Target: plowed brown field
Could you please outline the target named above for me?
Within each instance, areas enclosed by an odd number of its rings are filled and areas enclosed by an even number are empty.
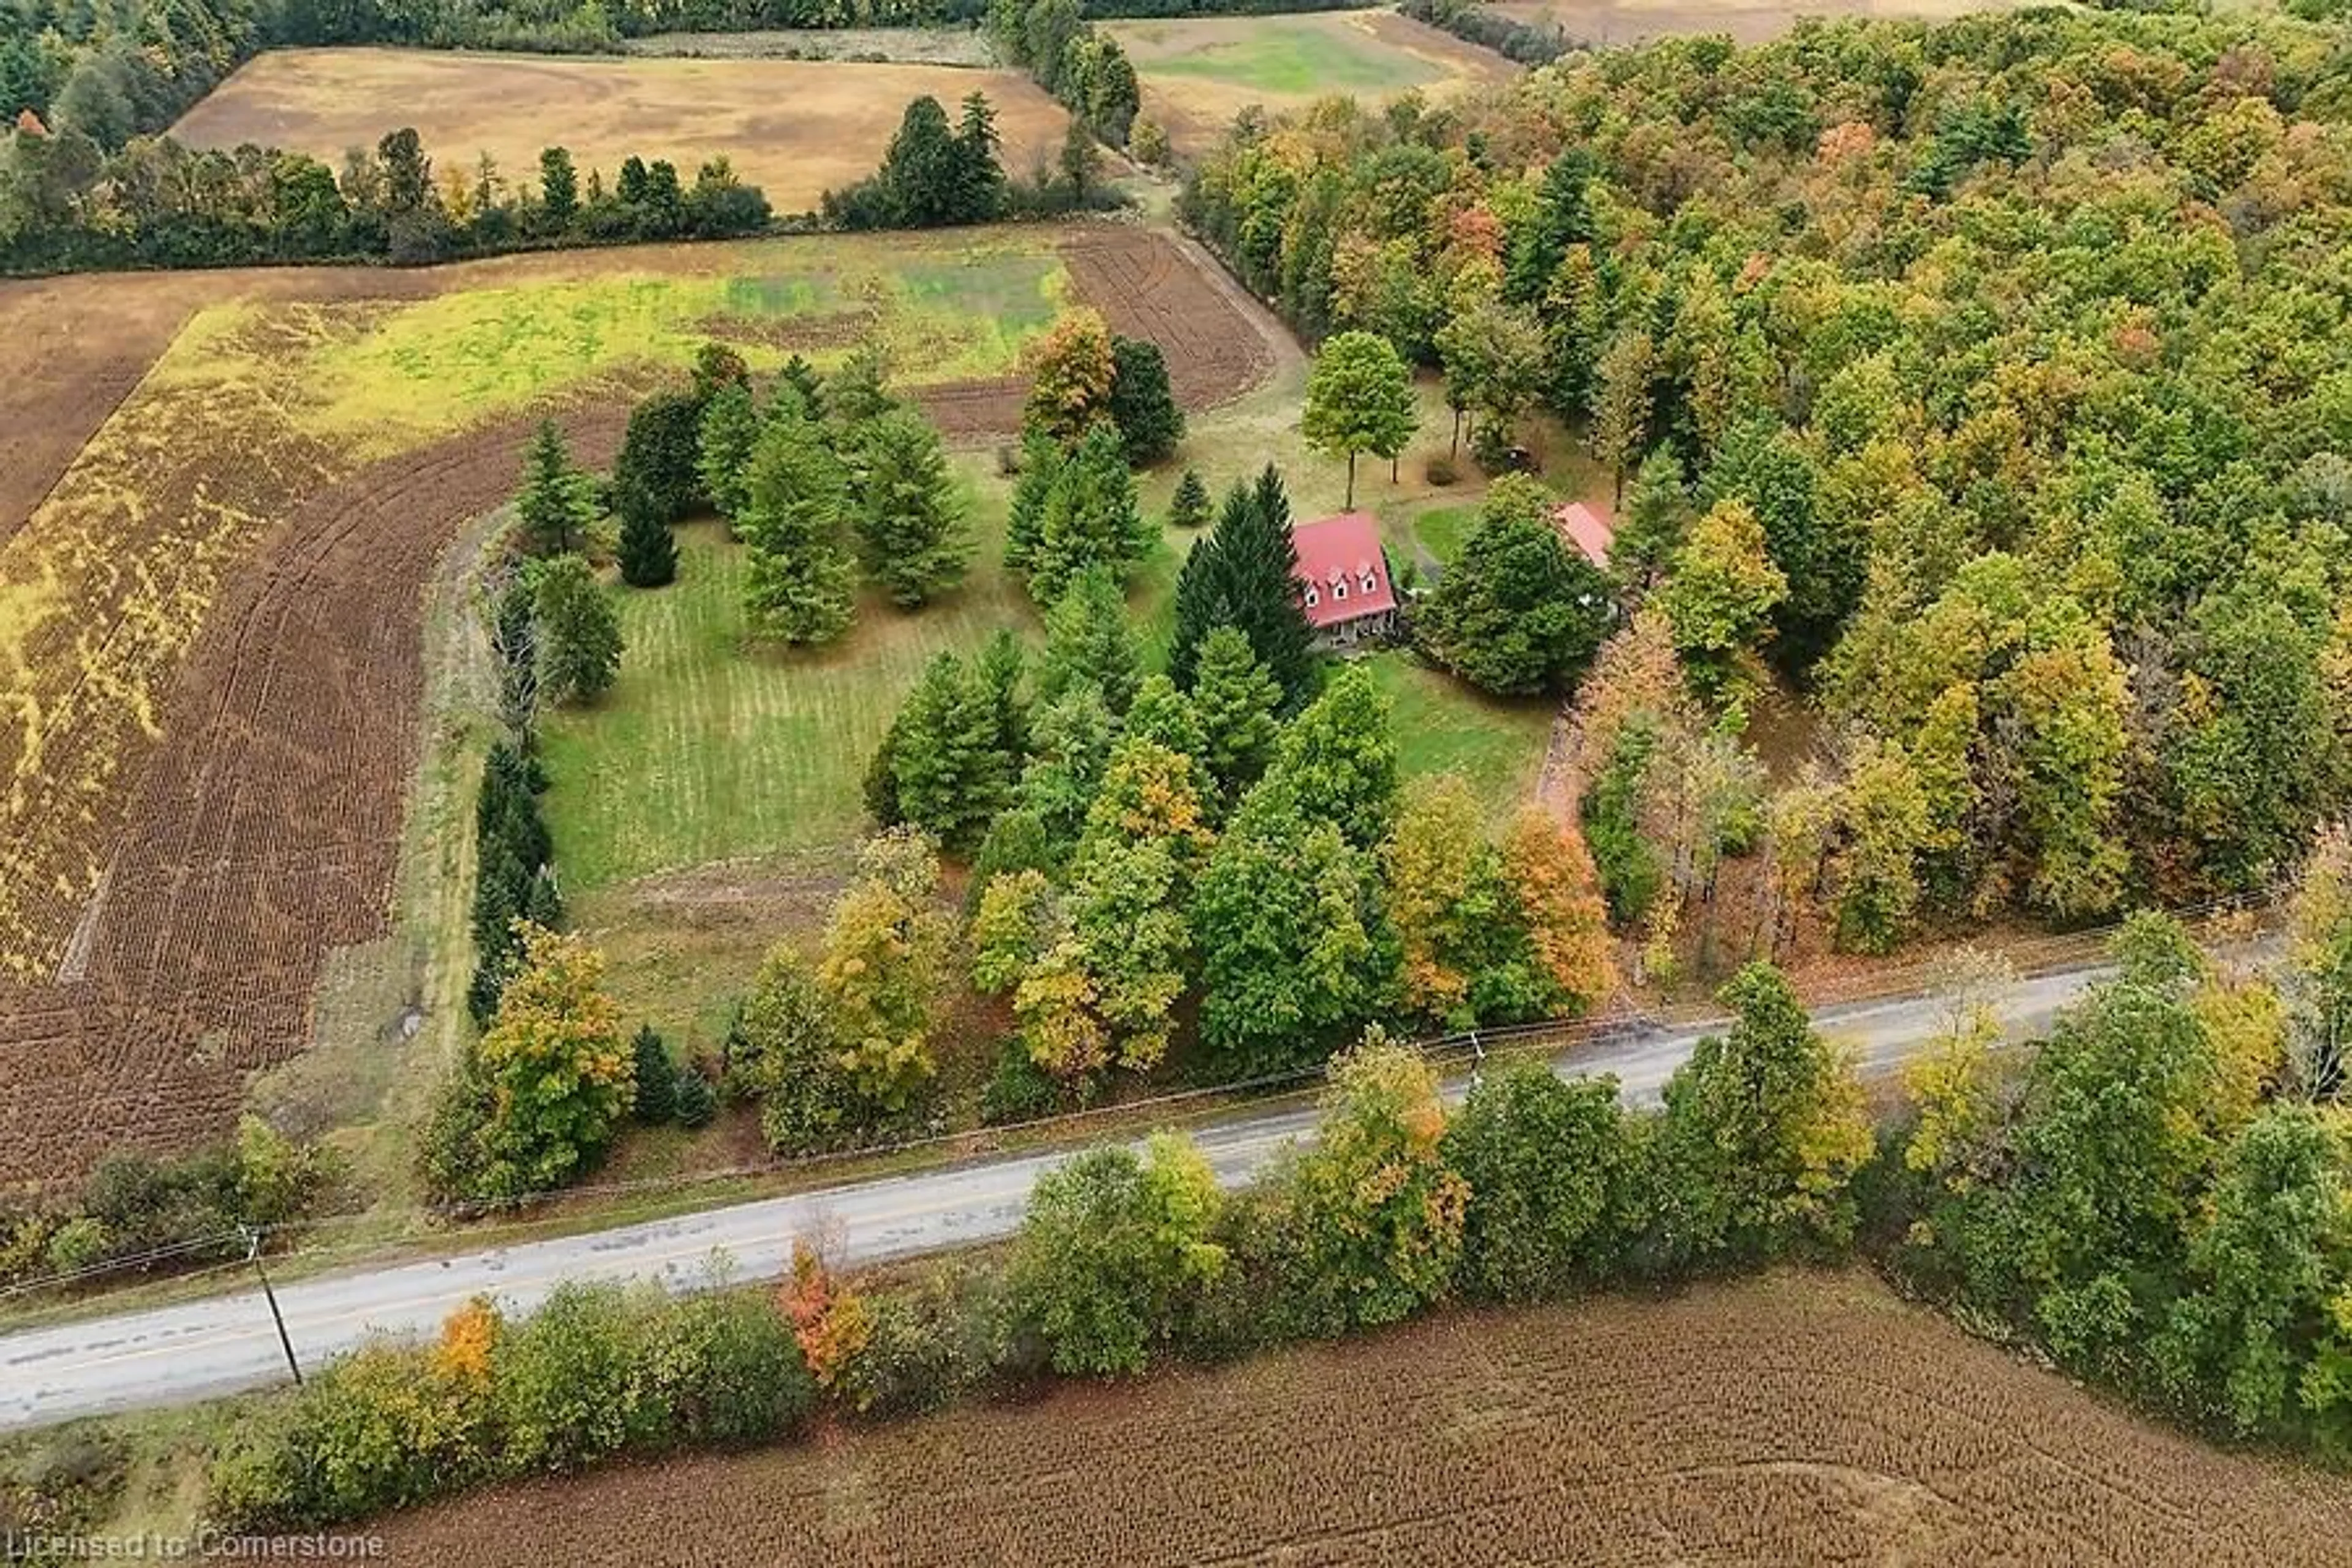
[[[489,263],[436,273],[327,271],[0,285],[0,323],[36,321],[40,331],[0,335],[0,430],[13,461],[0,474],[0,1184],[68,1180],[113,1148],[173,1149],[222,1132],[233,1121],[250,1073],[290,1059],[310,1041],[311,994],[332,950],[384,935],[405,795],[416,764],[421,609],[435,563],[463,524],[509,497],[533,409],[384,460],[359,465],[324,438],[298,436],[273,376],[223,373],[224,363],[276,363],[277,335],[317,329],[303,305],[385,300],[669,258],[707,268],[723,247]],[[1073,289],[1127,331],[1161,340],[1179,394],[1195,406],[1243,391],[1273,363],[1266,325],[1162,236],[1104,225],[1065,234]],[[625,368],[574,387],[560,414],[581,459],[603,465],[617,442],[630,376]],[[951,433],[976,437],[1015,428],[1024,388],[1008,380],[926,389],[920,394]],[[194,340],[180,325],[206,299],[272,302]]]
[[[453,1568],[600,1562],[710,1568],[782,1564],[1097,1564],[1890,1563],[2288,1565],[2345,1562],[2352,1532],[2352,1488],[2344,1480],[2216,1450],[2136,1418],[1892,1297],[1866,1276],[1789,1276],[1699,1289],[1666,1302],[1612,1299],[1565,1309],[1444,1317],[1377,1340],[1277,1354],[1217,1373],[1168,1376],[1136,1388],[1068,1388],[1028,1408],[973,1409],[750,1456],[704,1458],[510,1490],[388,1522],[387,1561]]]

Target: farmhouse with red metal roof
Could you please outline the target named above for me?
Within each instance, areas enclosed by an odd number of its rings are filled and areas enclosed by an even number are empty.
[[[1291,532],[1297,559],[1296,570],[1305,613],[1323,646],[1340,648],[1393,630],[1399,606],[1375,518],[1358,510],[1297,525]]]

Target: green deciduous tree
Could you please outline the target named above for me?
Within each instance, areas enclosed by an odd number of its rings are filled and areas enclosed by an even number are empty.
[[[1361,1030],[1387,1004],[1397,952],[1380,908],[1377,869],[1368,854],[1349,846],[1334,825],[1305,818],[1278,783],[1253,791],[1202,872],[1190,911],[1193,938],[1202,958],[1202,1038],[1242,1074],[1269,1071],[1318,1058]]]
[[[1643,1226],[1643,1148],[1618,1101],[1618,1085],[1612,1076],[1564,1081],[1546,1063],[1524,1060],[1507,1064],[1478,1079],[1444,1138],[1444,1158],[1469,1187],[1458,1283],[1469,1294],[1490,1300],[1520,1301],[1556,1298],[1615,1279],[1625,1268],[1630,1247]]]
[[[1665,1261],[1738,1260],[1778,1257],[1808,1246],[1840,1246],[1851,1238],[1857,1215],[1849,1180],[1874,1150],[1859,1085],[1811,1024],[1779,970],[1751,963],[1719,994],[1736,1018],[1727,1035],[1706,1037],[1668,1082],[1658,1141],[1654,1247]]]
[[[1352,509],[1356,458],[1364,451],[1393,458],[1410,439],[1415,424],[1410,371],[1393,345],[1377,333],[1353,330],[1334,335],[1319,347],[1308,381],[1303,430],[1308,444],[1318,450],[1346,458],[1348,465],[1346,505]]]
[[[1344,668],[1322,694],[1286,731],[1273,774],[1285,783],[1307,819],[1331,821],[1355,847],[1369,849],[1387,835],[1399,794],[1399,763],[1389,701],[1360,664]]]
[[[933,658],[904,705],[884,747],[898,820],[919,826],[951,849],[965,850],[976,845],[1006,799],[1014,763],[1003,752],[1000,717],[993,693],[971,668],[951,652],[942,652]]]
[[[1553,498],[1534,479],[1514,474],[1496,480],[1461,552],[1415,615],[1415,631],[1448,667],[1484,689],[1512,696],[1565,690],[1590,663],[1614,616],[1608,581],[1588,560],[1566,547],[1549,518]]]
[[[1031,1196],[1011,1267],[1020,1311],[1045,1340],[1056,1372],[1100,1376],[1145,1372],[1157,1352],[1181,1331],[1192,1302],[1229,1268],[1225,1251],[1213,1238],[1223,1200],[1207,1162],[1181,1135],[1162,1132],[1151,1138],[1142,1157],[1124,1148],[1092,1150],[1040,1177]]]
[[[748,510],[753,456],[761,438],[761,420],[749,387],[740,381],[727,380],[719,383],[706,398],[698,436],[697,472],[701,489],[719,514],[740,531],[740,521]]]

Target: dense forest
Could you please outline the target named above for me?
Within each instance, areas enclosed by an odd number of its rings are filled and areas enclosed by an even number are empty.
[[[2352,40],[2294,23],[2032,11],[1943,25],[1813,25],[1752,52],[1707,37],[1571,59],[1459,109],[1370,111],[1333,100],[1297,121],[1243,121],[1187,189],[1186,214],[1305,332],[1369,328],[1443,373],[1491,458],[1536,406],[1577,426],[1619,481],[1618,572],[1631,619],[1584,691],[1587,822],[1616,913],[1663,935],[1709,897],[1725,855],[1762,852],[1777,931],[1815,913],[1850,947],[1885,949],[1930,910],[1973,915],[2018,905],[2063,922],[2267,886],[2352,788],[2352,612],[2345,609],[2352,504]],[[1758,697],[1775,683],[1800,689],[1824,720],[1826,761],[1772,786],[1740,731]]]

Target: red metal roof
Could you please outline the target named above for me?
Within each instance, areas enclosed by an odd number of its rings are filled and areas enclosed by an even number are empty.
[[[1605,569],[1613,535],[1612,523],[1581,501],[1571,501],[1556,508],[1553,515],[1556,528],[1575,544],[1594,566]]]
[[[1397,604],[1376,521],[1370,513],[1357,510],[1297,525],[1291,530],[1297,560],[1296,572],[1307,620],[1318,629],[1395,609]]]

